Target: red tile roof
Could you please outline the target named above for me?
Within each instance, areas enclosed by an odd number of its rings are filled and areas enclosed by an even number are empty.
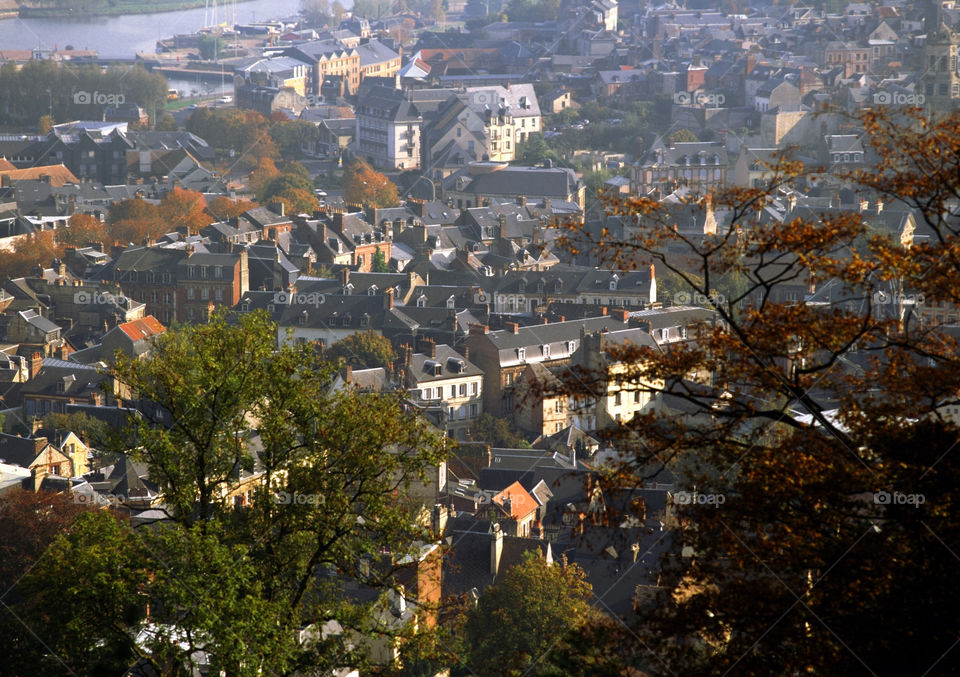
[[[118,325],[121,330],[133,341],[141,340],[155,336],[165,332],[166,328],[157,320],[151,314],[141,319],[132,321]]]
[[[520,519],[528,515],[538,508],[538,503],[523,487],[519,482],[515,482],[493,497],[492,501],[507,512],[514,519]],[[507,511],[504,504],[508,498],[510,502],[510,509]]]

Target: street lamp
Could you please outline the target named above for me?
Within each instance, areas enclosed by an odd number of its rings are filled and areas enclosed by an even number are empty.
[[[431,187],[431,201],[436,201],[436,184],[430,179],[424,175],[420,175],[416,181],[410,186],[410,190],[408,190],[408,196],[413,187],[417,185],[421,180],[427,180]]]

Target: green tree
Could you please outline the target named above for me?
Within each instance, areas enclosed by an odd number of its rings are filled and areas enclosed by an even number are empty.
[[[378,244],[375,250],[371,263],[371,272],[384,273],[390,272],[390,269],[383,252]]]
[[[395,361],[396,356],[389,340],[373,330],[367,330],[352,334],[346,338],[333,344],[324,354],[325,359],[334,363],[342,362],[362,368],[388,367]]]
[[[670,138],[671,142],[675,143],[690,142],[699,142],[699,137],[687,128],[682,128],[673,133]]]
[[[201,34],[198,39],[198,47],[201,58],[208,61],[217,59],[221,53],[223,48],[221,37],[208,34]]]
[[[469,436],[471,440],[485,442],[493,447],[508,448],[529,448],[530,444],[524,439],[522,435],[513,428],[506,419],[485,413],[479,416],[471,425],[469,429]]]
[[[218,670],[240,675],[280,674],[307,666],[323,671],[361,660],[365,647],[335,635],[301,647],[296,641],[300,629],[334,620],[365,635],[375,632],[378,615],[369,606],[343,595],[343,586],[362,578],[373,592],[390,583],[390,559],[383,561],[384,548],[399,562],[430,535],[415,521],[419,505],[407,497],[407,488],[444,457],[443,442],[418,418],[405,412],[399,395],[330,391],[332,367],[321,362],[313,344],[277,344],[277,328],[263,312],[228,319],[226,314],[215,314],[208,324],[183,326],[162,334],[148,360],[120,357],[112,371],[117,382],[156,406],[129,423],[138,443],[135,457],[148,465],[170,519],[142,542],[158,563],[148,589],[159,608],[155,622],[171,626],[147,646],[152,664],[183,663],[197,646],[205,646]],[[228,489],[255,466],[248,442],[256,435],[259,481],[250,487],[246,508],[237,510]],[[362,561],[384,562],[374,578],[363,576]],[[176,629],[192,638],[185,648],[170,634]],[[81,578],[82,572],[61,568],[61,576]]]
[[[465,626],[465,632],[469,669],[479,675],[560,675],[557,662],[567,650],[564,640],[569,635],[576,635],[584,627],[598,620],[598,613],[591,605],[592,589],[582,569],[575,564],[562,565],[558,563],[549,564],[540,556],[528,551],[520,563],[510,568],[498,582],[482,594],[475,609],[469,613]]]
[[[551,155],[550,150],[542,134],[534,134],[532,133],[528,135],[527,140],[517,144],[516,155],[516,162],[521,165],[528,166],[533,166],[541,164]]]

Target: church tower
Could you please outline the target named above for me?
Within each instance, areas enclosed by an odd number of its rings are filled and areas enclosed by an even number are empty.
[[[934,16],[927,15],[931,20],[924,49],[920,82],[917,91],[925,96],[925,106],[933,112],[951,112],[960,106],[960,71],[958,71],[958,45],[960,45],[960,36],[947,25],[937,2],[937,10]]]

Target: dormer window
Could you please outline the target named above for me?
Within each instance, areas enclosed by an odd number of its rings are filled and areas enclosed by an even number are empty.
[[[617,275],[613,275],[609,281],[609,290],[614,291],[617,289],[619,278]]]
[[[421,307],[422,308],[427,306],[427,299],[425,295],[421,295],[417,300],[417,307]]]
[[[354,288],[353,284],[348,282],[344,287],[343,290],[343,294],[346,295],[351,295],[353,292]]]
[[[518,358],[521,362],[525,360],[525,348],[518,348],[517,351]]]
[[[241,307],[241,311],[244,312],[248,312],[249,310],[249,301],[246,301],[246,300],[242,302]]]
[[[368,289],[367,293],[369,297],[370,296],[374,296],[378,293],[378,289],[376,285],[371,285]]]
[[[454,296],[452,295],[447,299],[446,303],[446,307],[449,309],[454,309],[456,304],[456,300]]]
[[[308,314],[306,310],[305,310],[300,313],[298,320],[298,324],[301,326],[306,326],[308,318]]]
[[[559,293],[562,289],[562,282],[560,279],[556,279],[554,283],[554,291]]]
[[[523,294],[526,290],[526,280],[522,279],[521,279],[518,284],[518,291]]]
[[[550,345],[545,343],[542,347],[542,353],[544,358],[549,358],[550,356]]]
[[[572,353],[576,351],[577,347],[577,343],[576,340],[569,340],[567,343],[567,347],[568,353]]]
[[[360,319],[360,326],[361,328],[365,328],[369,327],[370,321],[370,317],[368,314],[364,314]]]

